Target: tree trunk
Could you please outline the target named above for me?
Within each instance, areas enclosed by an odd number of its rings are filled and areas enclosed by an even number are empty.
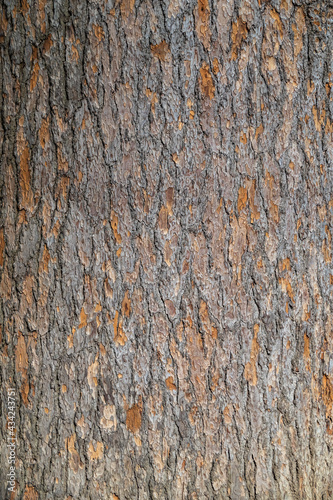
[[[291,0],[167,0],[50,1],[2,0],[0,21],[1,65],[1,215],[0,246],[2,419],[1,424],[1,499],[201,500],[206,499],[333,499],[333,425],[332,242],[333,188],[332,163],[333,6],[329,1]],[[10,450],[15,452],[13,492],[8,481]],[[10,389],[15,389],[15,418],[9,403]]]

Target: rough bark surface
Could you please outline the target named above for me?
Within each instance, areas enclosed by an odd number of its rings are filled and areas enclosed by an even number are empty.
[[[2,0],[0,18],[1,70],[1,227],[0,231],[1,347],[1,498],[46,499],[175,500],[192,499],[333,499],[333,424],[332,243],[333,187],[332,164],[332,69],[333,7],[329,1],[253,0],[114,0],[103,1],[77,0]],[[16,494],[6,491],[7,457],[7,387],[17,388],[17,429]]]

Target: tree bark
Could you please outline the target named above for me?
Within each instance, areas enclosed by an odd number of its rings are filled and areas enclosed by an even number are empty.
[[[58,1],[2,0],[0,18],[1,72],[1,218],[0,222],[1,358],[1,498],[46,499],[174,500],[231,499],[333,499],[333,423],[332,244],[333,187],[332,164],[333,3],[293,0],[158,0]],[[8,490],[8,389],[16,390],[16,434],[15,491]]]

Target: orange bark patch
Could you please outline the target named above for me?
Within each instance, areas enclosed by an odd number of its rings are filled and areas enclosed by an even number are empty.
[[[122,0],[120,8],[122,17],[123,17],[127,18],[133,11],[135,3],[135,0]]]
[[[242,132],[240,136],[240,142],[244,144],[247,144],[247,140],[246,133],[244,132]]]
[[[262,124],[261,124],[256,128],[255,139],[256,140],[257,140],[259,135],[261,135],[263,133],[264,129]]]
[[[98,361],[98,354],[96,354],[95,361],[88,367],[88,371],[87,375],[89,387],[92,389],[94,395],[98,384],[98,378],[97,380],[99,364]]]
[[[193,406],[188,415],[189,419],[190,422],[192,426],[194,426],[196,422],[196,419],[198,410],[197,406]]]
[[[160,231],[164,234],[167,234],[168,230],[168,209],[163,206],[160,211],[159,216],[158,223]]]
[[[68,346],[69,349],[73,348],[74,343],[73,342],[74,338],[73,334],[71,334],[67,336]]]
[[[158,97],[156,93],[157,92],[151,92],[147,87],[146,94],[148,98],[149,96],[151,104],[151,109],[154,115],[155,115],[155,106],[158,102]],[[146,212],[147,214],[148,212],[148,211]],[[146,207],[145,210],[146,211]]]
[[[232,408],[230,408],[230,405],[227,405],[224,410],[223,413],[224,418],[224,422],[227,424],[231,424],[232,422]]]
[[[4,34],[6,33],[8,25],[8,21],[5,12],[5,10],[3,9],[1,14],[0,21],[0,26]]]
[[[306,366],[307,371],[311,371],[310,360],[310,347],[309,338],[305,333],[304,336],[304,358]]]
[[[170,391],[174,390],[176,391],[177,389],[174,383],[174,378],[171,376],[167,378],[165,382],[167,387]]]
[[[279,278],[279,282],[282,288],[282,291],[287,293],[292,302],[295,303],[294,297],[294,293],[291,286],[290,282],[288,278]]]
[[[124,346],[127,340],[127,338],[122,328],[122,319],[121,317],[118,324],[118,320],[119,314],[117,310],[114,318],[114,339],[115,343]]]
[[[28,10],[29,12],[30,7],[27,1],[28,0],[21,0],[21,11],[23,15],[27,14]]]
[[[312,109],[314,121],[316,130],[319,132],[323,131],[322,130],[322,126],[326,125],[325,124],[325,120],[326,114],[324,107],[322,110],[319,116],[319,111],[314,105]]]
[[[213,339],[217,339],[217,329],[211,325],[208,312],[207,303],[202,300],[200,302],[199,313],[200,319],[203,325],[206,334],[211,335]]]
[[[107,297],[112,299],[113,295],[113,290],[110,285],[107,277],[104,282],[104,287],[105,293]]]
[[[211,36],[210,26],[210,9],[208,0],[198,0],[198,17],[196,25],[196,30],[199,38],[205,47],[208,48],[209,41]]]
[[[101,41],[105,38],[105,34],[103,28],[100,26],[93,24],[93,28],[95,36],[99,41]]]
[[[118,217],[114,211],[112,209],[111,216],[111,226],[113,230],[116,241],[119,245],[121,243],[122,239],[119,233],[118,232]]]
[[[220,72],[218,60],[217,58],[214,58],[213,63],[213,71],[214,75],[216,75]]]
[[[308,321],[311,317],[311,312],[305,307],[307,306],[303,306],[303,310],[302,319],[304,321]]]
[[[294,33],[294,53],[295,57],[297,57],[301,51],[303,47],[303,35],[306,30],[306,26],[304,13],[302,8],[301,7],[296,10],[296,13],[295,18],[296,24],[292,24],[292,29]]]
[[[40,69],[38,61],[34,64],[34,65],[31,76],[30,83],[30,92],[32,92],[36,86]]]
[[[325,231],[327,236],[327,240],[325,239],[323,240],[322,247],[322,252],[324,257],[325,263],[330,263],[332,258],[331,251],[331,234],[328,226],[326,224],[325,229]]]
[[[97,303],[94,309],[94,312],[100,312],[102,311],[102,307],[100,303],[99,301],[98,304]]]
[[[208,0],[198,0],[198,10],[199,16],[202,21],[206,23],[209,18],[210,11],[209,4]]]
[[[289,271],[291,270],[290,261],[290,259],[289,258],[285,258],[282,262],[282,271],[286,270]]]
[[[50,254],[46,245],[44,245],[44,247],[42,259],[40,267],[41,268],[39,269],[44,271],[44,273],[48,273],[48,269],[50,258]]]
[[[294,293],[292,289],[291,285],[289,281],[287,281],[286,286],[287,291],[289,298],[293,301],[291,302],[295,303],[294,297]]]
[[[235,23],[233,23],[231,36],[232,42],[232,60],[236,60],[237,59],[239,50],[244,39],[247,37],[248,31],[246,24],[239,17]]]
[[[80,329],[87,326],[87,316],[85,312],[83,307],[82,307],[80,315],[80,325],[79,323],[78,329]]]
[[[38,500],[39,496],[37,492],[33,486],[26,485],[23,497],[23,500]]]
[[[43,45],[43,52],[45,53],[49,51],[52,47],[53,45],[52,36],[51,33],[45,41]]]
[[[216,327],[212,326],[212,337],[215,341],[217,339],[218,335],[218,331]]]
[[[172,301],[168,299],[166,301],[165,299],[165,304],[168,315],[170,315],[172,318],[175,317],[176,313],[176,310],[173,301]]]
[[[57,108],[54,108],[54,112],[57,123],[58,126],[60,131],[63,132],[67,129],[67,124],[66,124],[61,116],[59,116],[59,113]]]
[[[28,401],[29,387],[27,369],[28,371],[28,357],[27,353],[25,340],[23,334],[20,332],[18,332],[18,340],[16,348],[15,357],[15,362],[16,372],[20,372],[22,376],[21,395],[25,405],[27,407]]]
[[[173,254],[171,246],[169,241],[166,241],[164,248],[164,259],[167,265],[170,267],[171,265],[172,254]]]
[[[128,289],[125,293],[124,300],[123,298],[122,305],[122,315],[125,316],[129,317],[130,316],[131,308],[131,302],[128,296]]]
[[[168,215],[172,215],[172,210],[174,195],[174,189],[171,187],[169,187],[166,192],[166,206],[168,214]]]
[[[104,447],[102,442],[97,442],[96,445],[96,449],[94,446],[92,442],[90,441],[88,452],[89,459],[92,461],[97,460],[103,458],[103,455]]]
[[[138,403],[140,404],[135,404],[127,411],[126,424],[127,429],[131,431],[132,433],[136,433],[141,428],[142,416],[142,404]]]
[[[325,373],[322,380],[322,395],[323,401],[326,407],[326,417],[330,416],[331,414],[333,403],[333,386],[329,378]]]
[[[45,12],[46,0],[39,0],[38,3],[38,7],[37,11],[39,15],[40,23],[40,28],[43,33],[45,33],[46,29],[45,17]]]
[[[76,62],[74,63],[78,63],[79,59],[79,53],[77,49],[74,44],[73,44],[71,48],[72,50],[72,59]]]
[[[67,437],[66,443],[66,447],[68,450],[70,456],[69,457],[69,467],[76,473],[78,472],[78,468],[82,469],[83,468],[83,464],[80,459],[80,457],[78,453],[75,448],[75,444],[76,436],[75,434],[68,438]]]
[[[62,176],[57,186],[55,196],[58,201],[61,195],[63,199],[65,202],[67,199],[68,190],[69,186],[70,179],[66,176]],[[59,201],[58,204],[59,206]]]
[[[274,24],[276,28],[279,32],[281,39],[283,36],[283,26],[279,15],[275,9],[273,9],[270,11],[270,15],[274,21]]]
[[[164,62],[168,53],[170,52],[169,47],[165,40],[164,40],[160,43],[155,45],[151,45],[151,50],[154,56],[156,56],[159,60]]]
[[[200,87],[202,94],[210,98],[208,99],[213,99],[215,94],[215,88],[211,74],[209,68],[209,66],[205,61],[200,69]]]
[[[40,144],[43,150],[45,149],[45,147],[50,140],[50,135],[49,128],[50,118],[48,115],[48,117],[42,120],[42,124],[39,132]]]
[[[257,372],[256,367],[257,359],[259,351],[259,345],[257,341],[257,336],[259,329],[259,325],[256,324],[254,327],[254,337],[252,341],[250,360],[245,366],[244,375],[246,379],[249,383],[250,385],[255,386],[257,385]]]
[[[255,205],[254,200],[255,193],[256,187],[256,181],[252,180],[251,184],[248,190],[249,203],[251,212],[251,223],[252,223],[260,218],[260,213],[257,206]]]
[[[246,207],[248,194],[247,193],[247,189],[243,187],[241,187],[239,188],[238,197],[238,205],[237,203],[238,212],[240,212]]]

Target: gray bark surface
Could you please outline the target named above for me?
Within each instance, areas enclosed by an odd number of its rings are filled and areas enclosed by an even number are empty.
[[[1,354],[0,498],[98,500],[333,499],[333,424],[332,239],[333,195],[332,159],[333,3],[281,0],[144,0],[73,1],[59,0],[2,0],[0,8],[1,94],[0,336]],[[7,388],[16,388],[16,493],[6,490],[7,458]]]

